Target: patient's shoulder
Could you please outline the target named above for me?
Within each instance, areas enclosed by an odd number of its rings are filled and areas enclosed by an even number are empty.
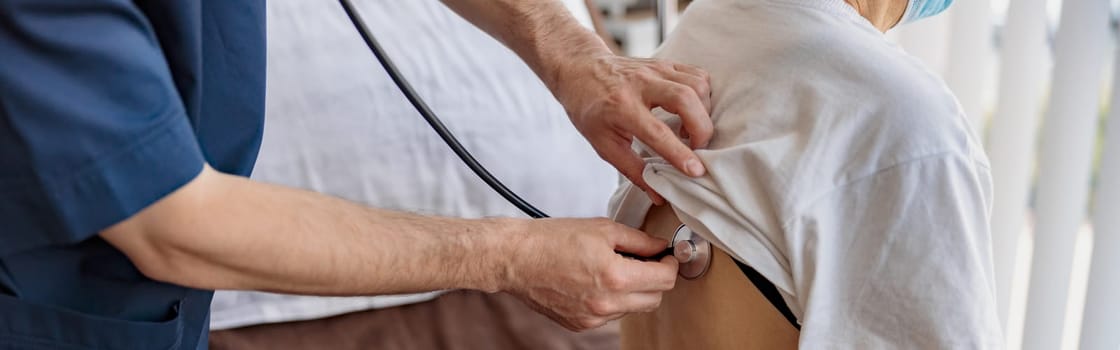
[[[917,60],[886,39],[862,19],[779,5],[733,6],[732,0],[710,0],[696,3],[706,5],[690,9],[658,56],[699,66],[711,74],[713,110],[712,116],[716,132],[711,144],[713,149],[734,149],[753,153],[760,164],[752,164],[752,172],[768,171],[797,183],[796,178],[842,177],[903,162],[932,153],[957,152],[983,160],[982,152],[958,103],[943,81]]]
[[[970,126],[956,98],[942,79],[919,60],[879,35],[873,35],[857,30],[829,30],[823,27],[803,29],[781,48],[779,56],[788,62],[797,62],[803,71],[785,88],[789,94],[803,97],[800,106],[818,106],[812,109],[799,108],[798,113],[819,128],[836,128],[835,133],[843,133],[846,125],[852,137],[863,140],[882,152],[875,152],[883,158],[899,158],[899,161],[932,153],[957,151],[968,152],[977,146]]]
[[[853,81],[860,82],[865,90],[855,98],[855,103],[864,103],[863,118],[857,118],[857,123],[867,130],[867,136],[882,140],[882,147],[897,150],[900,162],[934,153],[956,152],[973,153],[978,147],[974,132],[956,98],[941,78],[929,70],[915,58],[899,50],[884,55],[881,61],[864,63],[853,69],[867,74]]]
[[[790,149],[788,156],[797,160],[787,173],[805,175],[791,181],[796,184],[805,181],[814,185],[836,184],[933,155],[950,155],[970,159],[976,164],[986,166],[987,159],[960,105],[943,80],[917,59],[883,38],[850,31],[830,31],[826,28],[802,29],[774,51],[771,66],[784,62],[798,66],[785,83],[774,87],[765,101],[742,102],[771,106],[763,110],[783,110],[785,114],[777,113],[764,117],[768,119],[792,119],[790,132],[802,140],[801,147]],[[752,89],[768,89],[767,85],[753,85]],[[779,77],[765,81],[782,81]],[[757,119],[754,124],[765,122]]]

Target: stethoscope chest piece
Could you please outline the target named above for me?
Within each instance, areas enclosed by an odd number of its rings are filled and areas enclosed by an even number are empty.
[[[701,236],[696,234],[685,225],[681,225],[674,234],[672,244],[673,250],[673,254],[680,264],[678,272],[679,276],[687,280],[695,279],[703,275],[708,269],[710,265],[712,257],[711,244]]]

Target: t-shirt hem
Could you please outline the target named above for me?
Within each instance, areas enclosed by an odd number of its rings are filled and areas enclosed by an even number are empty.
[[[799,320],[803,317],[801,308],[795,297],[793,286],[789,271],[776,257],[777,252],[769,247],[758,237],[761,233],[734,222],[728,222],[722,213],[718,213],[711,207],[698,207],[687,205],[691,201],[681,198],[691,193],[676,186],[701,186],[689,181],[672,181],[664,176],[671,174],[684,178],[688,177],[667,165],[647,165],[644,177],[649,184],[672,205],[677,217],[687,226],[733,258],[753,268],[769,281],[774,284],[793,313]],[[642,191],[638,191],[634,185],[626,182],[618,189],[617,196],[612,201],[612,220],[636,228],[638,228],[652,204]],[[664,168],[654,176],[652,168],[659,166]],[[747,234],[728,235],[727,232],[742,232],[751,231]]]

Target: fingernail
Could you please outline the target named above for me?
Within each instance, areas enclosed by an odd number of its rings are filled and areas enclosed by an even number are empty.
[[[685,164],[686,169],[691,176],[700,176],[704,175],[705,169],[701,162],[697,158],[693,158],[686,161]]]

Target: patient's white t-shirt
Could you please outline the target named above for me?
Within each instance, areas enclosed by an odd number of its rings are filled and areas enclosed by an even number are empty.
[[[657,57],[700,66],[711,74],[715,135],[708,149],[697,152],[709,173],[701,178],[688,178],[658,157],[649,157],[643,178],[671,203],[682,221],[738,260],[750,265],[775,284],[802,325],[800,345],[808,349],[942,349],[997,348],[1001,346],[990,250],[989,213],[992,200],[988,161],[956,101],[943,82],[886,38],[842,0],[700,0],[691,5]],[[650,205],[641,191],[626,183],[611,203],[616,221],[638,227]],[[673,115],[660,114],[671,126],[680,124]],[[637,144],[647,157],[651,151]]]

